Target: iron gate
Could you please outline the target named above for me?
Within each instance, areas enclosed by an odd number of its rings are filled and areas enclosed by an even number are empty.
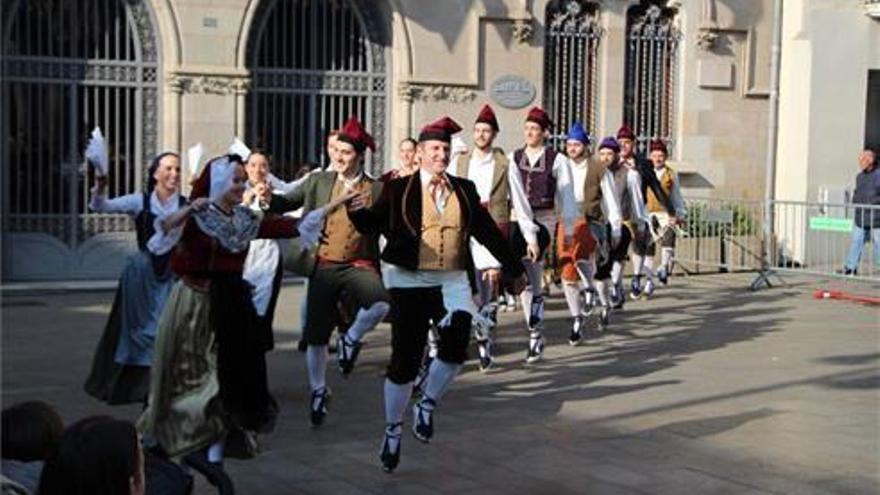
[[[281,177],[290,178],[301,165],[309,163],[326,164],[327,158],[324,152],[325,137],[331,130],[338,129],[350,115],[356,115],[373,135],[379,147],[376,153],[368,155],[366,168],[373,173],[381,172],[384,156],[386,109],[386,68],[382,25],[377,20],[376,7],[370,0],[277,0],[264,2],[257,16],[249,43],[248,62],[253,81],[247,103],[246,122],[249,143],[266,149],[272,156],[274,168]]]
[[[562,148],[568,128],[574,121],[581,121],[591,135],[595,135],[596,129],[598,49],[603,30],[598,23],[598,8],[595,3],[578,0],[556,0],[548,4],[546,18],[544,83],[545,107],[556,125],[550,136],[550,145],[558,149]]]
[[[110,170],[109,196],[121,195],[141,189],[145,167],[156,148],[157,102],[157,50],[152,22],[144,0],[3,0],[0,15],[3,20],[2,97],[3,116],[0,124],[3,190],[3,280],[91,278],[118,275],[126,251],[132,248],[132,222],[125,216],[90,213],[87,206],[93,175],[84,165],[81,154],[91,129],[99,124],[109,140]]]
[[[627,15],[627,30],[624,121],[631,126],[636,136],[636,152],[646,152],[649,142],[656,138],[665,140],[671,153],[674,148],[671,144],[673,135],[672,131],[677,60],[677,48],[681,35],[675,24],[675,10],[657,5],[666,3],[643,0],[641,4],[630,8]]]

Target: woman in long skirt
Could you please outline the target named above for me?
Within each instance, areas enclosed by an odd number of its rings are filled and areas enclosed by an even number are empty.
[[[297,221],[290,218],[259,214],[241,204],[245,187],[245,173],[239,157],[231,155],[212,160],[193,185],[191,204],[158,224],[156,233],[148,244],[160,252],[173,251],[171,266],[180,279],[174,286],[160,321],[148,405],[138,424],[147,445],[170,456],[184,456],[184,462],[204,473],[223,491],[231,490],[231,483],[223,473],[221,463],[227,438],[242,454],[253,453],[256,432],[263,431],[272,426],[277,410],[268,389],[263,340],[255,330],[256,318],[249,285],[241,277],[250,242],[256,238],[295,237]]]
[[[104,213],[123,213],[134,216],[139,250],[128,258],[117,288],[110,315],[95,353],[91,370],[84,387],[89,394],[110,404],[119,404],[144,402],[148,393],[154,343],[158,321],[173,284],[173,278],[168,266],[169,256],[156,254],[147,247],[147,242],[153,234],[155,219],[173,214],[185,204],[186,199],[179,194],[180,161],[177,154],[168,152],[155,157],[149,169],[149,183],[146,191],[107,199],[107,176],[98,174],[89,207],[94,211]]]

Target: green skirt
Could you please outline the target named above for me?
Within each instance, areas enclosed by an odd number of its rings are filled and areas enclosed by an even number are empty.
[[[220,389],[217,374],[217,343],[210,322],[210,297],[208,293],[194,290],[181,281],[176,281],[159,321],[151,377],[148,405],[137,424],[144,437],[156,441],[171,456],[179,456],[201,449],[221,439],[225,433],[224,415],[219,393]]]

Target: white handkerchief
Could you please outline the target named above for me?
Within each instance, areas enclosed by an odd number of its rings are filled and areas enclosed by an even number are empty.
[[[190,177],[195,177],[198,173],[200,162],[204,153],[204,148],[201,142],[191,147],[187,150],[188,166],[188,170]]]
[[[228,153],[233,154],[240,156],[242,160],[247,161],[252,151],[240,140],[237,136],[228,150]]]
[[[99,175],[105,176],[108,175],[109,163],[108,153],[104,137],[101,131],[100,127],[95,127],[91,133],[91,137],[85,151],[85,157],[95,168]]]

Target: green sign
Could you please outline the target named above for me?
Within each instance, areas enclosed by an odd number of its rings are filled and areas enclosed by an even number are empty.
[[[810,217],[810,230],[832,231],[841,232],[851,232],[853,228],[853,219],[825,217]]]

